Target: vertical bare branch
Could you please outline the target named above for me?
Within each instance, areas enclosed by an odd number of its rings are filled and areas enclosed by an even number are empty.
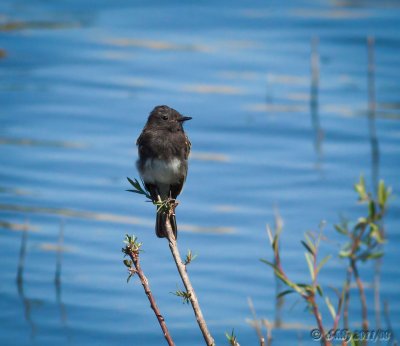
[[[271,346],[272,342],[272,333],[273,323],[269,322],[267,319],[263,319],[263,323],[267,331],[267,342],[266,346]]]
[[[196,319],[205,341],[207,346],[211,346],[215,345],[214,339],[212,337],[209,331],[201,310],[196,294],[193,288],[190,280],[188,275],[186,271],[186,267],[183,262],[180,255],[176,240],[174,236],[169,217],[165,217],[165,229],[167,233],[168,237],[169,246],[180,276],[184,285],[194,312]],[[174,209],[174,206],[171,208]]]
[[[262,321],[258,320],[257,316],[252,299],[249,296],[248,298],[248,302],[249,308],[252,314],[253,318],[253,326],[256,331],[261,346],[263,346],[265,345],[265,341],[262,333],[261,326],[261,322]]]
[[[362,309],[362,324],[363,330],[368,330],[369,323],[368,322],[367,304],[366,299],[364,287],[359,275],[355,260],[351,259],[351,266],[353,271],[357,286],[359,291]]]

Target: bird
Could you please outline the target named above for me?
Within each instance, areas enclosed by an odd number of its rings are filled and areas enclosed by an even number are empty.
[[[136,163],[137,168],[146,188],[154,202],[158,201],[160,196],[162,201],[170,198],[175,200],[181,192],[185,183],[188,171],[188,159],[191,148],[191,143],[183,128],[183,123],[193,118],[184,115],[166,105],[161,105],[155,107],[150,113],[146,123],[136,143],[138,150],[138,159]],[[175,213],[168,216],[163,210],[157,210],[155,229],[157,237],[162,238],[168,238],[164,225],[167,217],[169,217],[171,226],[175,239],[177,239],[177,226]]]

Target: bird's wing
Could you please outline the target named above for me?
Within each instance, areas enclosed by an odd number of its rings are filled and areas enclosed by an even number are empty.
[[[187,160],[189,156],[191,149],[191,143],[188,137],[185,134],[185,159]]]
[[[137,148],[138,146],[138,152],[140,158],[149,154],[149,145],[147,145],[150,139],[149,136],[148,132],[144,131],[143,131],[138,138],[136,142]]]

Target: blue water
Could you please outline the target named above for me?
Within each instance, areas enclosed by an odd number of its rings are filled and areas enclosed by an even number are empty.
[[[165,103],[194,119],[185,125],[192,144],[189,176],[177,210],[180,252],[190,249],[199,256],[188,269],[209,327],[219,346],[226,344],[224,333],[234,329],[242,345],[258,345],[256,333],[246,321],[252,318],[246,299],[251,296],[259,318],[275,321],[275,282],[272,271],[258,260],[272,256],[265,230],[267,224],[274,225],[274,210],[278,209],[284,221],[281,256],[288,275],[301,282],[309,280],[301,240],[305,231],[317,229],[321,221],[326,220],[322,253],[338,253],[340,238],[332,229],[342,213],[353,220],[365,213],[351,187],[363,172],[370,187],[380,177],[398,193],[400,159],[400,7],[398,1],[275,1],[165,2],[4,0],[0,4],[0,330],[0,345],[164,345],[163,337],[139,282],[134,277],[128,285],[120,251],[125,233],[136,234],[144,244],[141,262],[176,345],[204,345],[190,307],[169,292],[183,288],[165,241],[154,237],[154,208],[139,197],[124,191],[129,187],[125,177],[137,177],[135,142],[152,107]],[[388,329],[382,306],[387,301],[393,331],[400,336],[400,270],[398,260],[400,200],[392,200],[385,223],[388,240],[381,268],[381,300],[380,329]],[[273,329],[273,345],[316,345],[308,336],[316,321],[304,308],[304,302],[294,296],[287,299],[281,313],[284,329]],[[375,124],[379,147],[379,160],[373,160],[368,121],[367,36],[375,36],[377,110]],[[313,114],[310,108],[310,53],[312,37],[319,38],[320,72],[317,109]],[[321,281],[332,300],[336,301],[330,286],[340,288],[345,276],[346,262],[335,256],[321,274]],[[360,271],[366,286],[371,328],[377,328],[372,285],[375,266],[363,265]],[[352,289],[351,326],[359,329],[361,312],[356,290]],[[29,228],[25,238],[26,254],[20,282],[16,282],[24,224]],[[325,306],[322,315],[328,328],[333,324]],[[60,225],[64,224],[64,242],[59,244]],[[55,281],[58,262],[60,279]]]

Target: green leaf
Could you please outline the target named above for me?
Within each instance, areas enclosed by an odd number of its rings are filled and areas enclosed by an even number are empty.
[[[182,298],[183,300],[183,304],[189,304],[191,296],[189,292],[180,290],[175,291],[170,293]]]
[[[327,255],[327,256],[323,258],[317,267],[317,274],[321,269],[327,262],[332,257],[331,255]]]
[[[143,194],[141,191],[128,189],[129,190],[125,190],[125,191],[130,192],[141,194]]]
[[[311,277],[314,282],[315,279],[315,275],[313,263],[313,258],[311,254],[306,252],[305,255],[309,269]]]
[[[359,196],[359,200],[361,201],[365,201],[369,199],[368,195],[366,191],[365,181],[363,176],[361,175],[358,183],[354,185],[354,187]]]
[[[276,297],[277,299],[281,298],[286,295],[295,292],[294,290],[290,289],[291,290],[286,290],[279,293]]]
[[[288,286],[290,287],[294,284],[286,278],[280,271],[276,269],[274,272],[276,276]]]
[[[333,319],[334,321],[336,317],[336,313],[335,309],[330,301],[329,297],[327,296],[326,295],[325,300],[326,304]]]
[[[138,183],[136,179],[135,178],[135,183],[132,179],[131,180],[128,176],[127,179],[131,185],[137,189],[138,189]]]
[[[132,264],[132,261],[127,259],[124,259],[123,262],[126,267],[130,268]]]
[[[384,240],[382,236],[381,231],[378,226],[379,225],[373,224],[375,223],[370,223],[371,230],[370,232],[370,236],[375,239],[376,239],[377,242],[381,244],[382,243],[384,243]]]
[[[391,195],[391,189],[390,187],[386,188],[383,180],[380,180],[378,188],[378,201],[379,205],[383,210],[386,206],[386,204],[390,195]]]
[[[368,200],[368,195],[365,186],[365,181],[363,176],[361,175],[358,183],[354,185],[354,188],[358,194],[360,201],[364,201]]]
[[[323,293],[322,289],[320,285],[317,285],[316,288],[320,296],[323,297]]]
[[[310,247],[306,242],[302,240],[301,242],[302,244],[311,255],[314,255],[314,253],[312,249]]]
[[[348,231],[344,226],[336,224],[337,225],[334,225],[335,230],[340,233],[346,235],[348,235]]]
[[[316,251],[316,247],[315,249],[314,242],[315,240],[312,234],[313,233],[308,232],[304,234],[306,241],[307,245],[309,246],[312,251],[312,253],[313,255]]]
[[[273,263],[264,259],[260,259],[260,261],[270,266],[275,270],[277,270],[277,268],[276,264]]]
[[[226,331],[225,335],[231,346],[235,346],[239,345],[237,341],[237,339],[234,333],[234,329],[233,328],[231,334],[230,334],[227,332]]]
[[[376,210],[375,203],[373,200],[370,200],[369,203],[369,218],[372,220],[374,220],[376,214]]]
[[[385,206],[387,198],[386,194],[386,190],[385,185],[383,180],[380,180],[378,188],[378,202],[381,208],[382,208]]]
[[[311,286],[309,284],[301,283],[296,283],[296,285],[300,287],[305,288]]]
[[[267,228],[267,233],[271,246],[273,245],[273,241],[274,237],[271,229],[269,225],[267,223],[266,230]]]
[[[373,253],[367,256],[367,259],[376,259],[381,258],[384,254],[384,252],[377,252]]]
[[[365,218],[364,217],[360,217],[357,221],[357,224],[355,225],[355,229],[361,229],[367,225],[368,224],[368,220]]]
[[[351,256],[351,251],[347,250],[342,250],[339,252],[339,256],[342,258],[346,258]]]

